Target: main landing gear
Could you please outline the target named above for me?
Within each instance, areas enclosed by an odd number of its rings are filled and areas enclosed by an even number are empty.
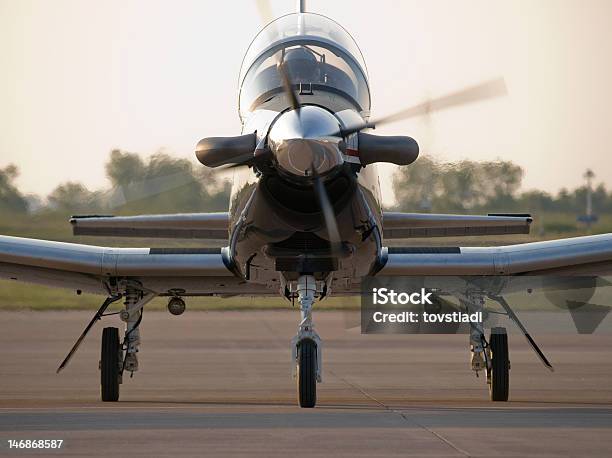
[[[489,394],[491,401],[507,401],[509,397],[510,362],[507,330],[503,327],[492,327],[488,342],[485,337],[483,323],[471,323],[470,337],[471,367],[478,377],[480,370],[485,370],[487,383],[489,388]],[[553,371],[553,367],[547,359],[509,305],[502,296],[488,295],[489,298],[499,303],[505,311],[501,314],[507,315],[514,322],[524,335],[542,362],[549,370]],[[485,296],[481,293],[469,293],[460,298],[469,313],[485,311]]]
[[[139,368],[137,355],[140,343],[140,331],[139,327],[142,321],[144,305],[152,299],[153,295],[145,293],[137,282],[131,281],[125,284],[124,303],[124,309],[119,312],[119,316],[126,324],[125,334],[122,342],[120,343],[118,327],[107,327],[103,330],[101,350],[101,357],[99,365],[100,370],[101,398],[103,402],[116,402],[119,398],[119,387],[123,380],[124,371],[130,372],[130,377]]]
[[[294,374],[297,381],[297,396],[300,407],[311,408],[316,405],[316,385],[322,381],[322,353],[321,340],[314,328],[312,317],[312,309],[317,291],[315,278],[311,275],[301,275],[297,282],[297,294],[301,315],[301,319],[296,336],[292,340],[292,360],[295,369]]]
[[[143,307],[153,298],[154,294],[144,291],[138,282],[131,280],[124,280],[117,289],[121,292],[106,299],[87,326],[57,370],[58,373],[67,365],[94,324],[104,316],[118,314],[126,324],[123,341],[120,340],[118,327],[107,327],[103,329],[101,347],[101,354],[99,363],[101,400],[105,402],[115,402],[119,400],[120,385],[123,380],[123,375],[126,370],[132,374],[139,369],[137,355],[140,343],[140,336],[139,327],[141,323],[143,314]],[[119,312],[106,314],[105,312],[109,305],[121,299],[124,298],[124,309]]]

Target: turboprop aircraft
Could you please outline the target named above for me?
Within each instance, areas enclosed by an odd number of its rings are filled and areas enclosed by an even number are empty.
[[[5,278],[101,294],[107,297],[59,368],[63,369],[95,322],[104,316],[110,304],[122,299],[124,306],[119,317],[126,323],[123,340],[116,326],[103,329],[100,365],[102,401],[117,401],[124,373],[138,371],[139,330],[145,305],[156,296],[168,297],[168,310],[176,316],[184,312],[186,296],[278,296],[298,302],[301,315],[296,335],[291,343],[292,359],[296,372],[299,406],[315,407],[317,383],[322,381],[322,342],[313,325],[313,303],[330,295],[345,296],[360,294],[361,280],[374,276],[436,276],[593,275],[596,270],[612,267],[612,234],[494,247],[393,247],[393,240],[424,237],[529,233],[530,215],[487,215],[479,216],[383,212],[376,163],[391,163],[408,167],[420,154],[416,140],[406,136],[383,136],[365,132],[375,126],[501,95],[506,91],[503,80],[492,80],[418,105],[380,119],[370,118],[371,99],[367,68],[361,52],[349,33],[332,19],[305,11],[303,1],[296,12],[271,21],[253,40],[244,57],[239,78],[239,113],[243,125],[241,136],[204,138],[196,146],[196,156],[203,165],[218,169],[233,169],[233,184],[228,213],[121,216],[76,216],[70,220],[75,235],[124,236],[225,240],[218,248],[113,248],[4,236],[0,236],[0,273]],[[509,368],[507,338],[502,328],[487,340],[481,326],[469,334],[473,370],[486,370],[491,400],[507,400]],[[472,290],[461,293],[461,299],[475,311],[482,307],[484,291]],[[518,320],[502,297],[496,297],[512,319]],[[525,331],[527,338],[547,366],[552,367]]]

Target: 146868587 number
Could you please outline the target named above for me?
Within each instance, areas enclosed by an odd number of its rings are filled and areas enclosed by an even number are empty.
[[[57,449],[61,448],[63,443],[63,439],[22,439],[18,440],[14,439],[9,439],[8,442],[9,449]]]

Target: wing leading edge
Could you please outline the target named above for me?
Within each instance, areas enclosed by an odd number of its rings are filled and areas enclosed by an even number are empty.
[[[526,214],[500,214],[476,215],[433,214],[413,213],[383,212],[383,232],[384,238],[389,239],[432,237],[446,237],[518,234],[528,234],[532,220],[531,216]]]
[[[101,215],[73,216],[70,220],[74,235],[129,237],[176,238],[188,239],[193,238],[201,239],[228,240],[229,214],[225,213],[195,213],[127,216],[105,216]]]

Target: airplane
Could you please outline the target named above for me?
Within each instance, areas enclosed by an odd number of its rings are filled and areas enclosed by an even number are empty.
[[[179,315],[185,311],[185,297],[278,296],[299,303],[300,317],[297,332],[290,345],[299,406],[309,408],[316,406],[317,386],[322,380],[322,340],[314,328],[313,304],[329,296],[352,296],[361,294],[361,283],[369,277],[444,276],[495,278],[535,275],[584,276],[590,281],[612,264],[612,233],[506,246],[464,247],[393,247],[393,240],[426,237],[450,237],[528,233],[532,218],[527,214],[456,215],[383,212],[377,163],[410,166],[419,156],[419,146],[412,137],[376,135],[365,131],[375,126],[504,95],[504,80],[493,80],[431,100],[379,119],[370,118],[371,99],[367,68],[359,46],[342,26],[325,16],[306,11],[302,0],[295,12],[270,21],[253,40],[244,56],[239,78],[239,115],[243,124],[241,136],[204,138],[196,145],[196,158],[205,166],[234,173],[228,213],[116,216],[87,215],[70,218],[74,235],[172,238],[225,241],[215,248],[115,248],[14,237],[0,236],[0,277],[94,293],[107,297],[57,370],[64,369],[91,328],[114,302],[124,301],[119,316],[126,323],[122,340],[116,327],[103,328],[99,367],[102,402],[117,402],[124,374],[138,371],[139,332],[145,305],[156,296],[167,297],[170,314]],[[495,328],[487,340],[483,326],[477,326],[468,334],[473,371],[485,370],[491,401],[507,401],[510,369],[506,328]],[[486,297],[495,299],[520,328],[546,367],[553,368],[503,297],[477,288],[453,291],[472,310],[482,310]],[[265,17],[266,2],[258,2]]]

